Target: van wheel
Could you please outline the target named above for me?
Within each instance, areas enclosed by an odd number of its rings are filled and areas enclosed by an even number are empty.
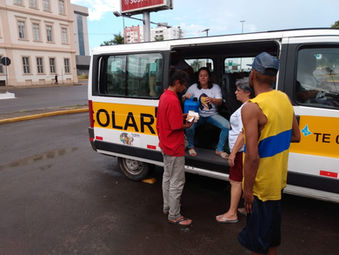
[[[150,168],[149,164],[135,160],[123,158],[118,158],[119,167],[126,177],[134,181],[139,181],[145,179],[149,172]]]

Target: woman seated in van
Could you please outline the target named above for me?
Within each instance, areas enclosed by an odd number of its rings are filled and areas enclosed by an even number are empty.
[[[211,82],[211,74],[208,68],[203,67],[198,70],[198,82],[190,86],[187,91],[183,97],[184,100],[192,97],[196,97],[199,101],[199,114],[200,116],[199,121],[186,130],[186,135],[188,142],[188,151],[190,156],[196,156],[197,154],[194,148],[194,142],[195,128],[200,125],[206,122],[211,124],[217,127],[221,130],[218,143],[216,149],[216,154],[226,159],[229,155],[224,151],[224,147],[228,137],[229,127],[229,121],[217,113],[217,108],[222,102],[222,95],[221,91],[220,86]]]

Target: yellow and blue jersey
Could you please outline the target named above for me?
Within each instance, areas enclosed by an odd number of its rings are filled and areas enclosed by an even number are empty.
[[[281,191],[285,186],[286,188],[288,156],[292,132],[293,112],[293,108],[286,94],[280,91],[274,90],[268,92],[262,93],[249,101],[257,104],[267,118],[267,122],[263,129],[261,130],[258,142],[258,151],[260,159],[258,169],[253,188],[253,194],[263,201],[272,200],[281,200]]]

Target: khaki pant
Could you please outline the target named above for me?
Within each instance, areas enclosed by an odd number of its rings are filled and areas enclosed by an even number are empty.
[[[185,182],[185,171],[184,173],[185,157],[183,156],[179,157],[171,156],[163,154],[164,164],[164,169],[162,185],[163,195],[163,211],[169,211],[168,220],[174,220],[181,216],[180,211],[180,202],[181,196]]]

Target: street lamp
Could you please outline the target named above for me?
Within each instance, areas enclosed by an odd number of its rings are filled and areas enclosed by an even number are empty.
[[[241,22],[242,28],[241,33],[243,33],[244,22],[247,22],[244,20],[239,21]],[[240,58],[240,71],[242,71],[242,58]]]
[[[201,31],[202,32],[206,32],[206,37],[208,37],[208,31],[211,29],[207,28]]]
[[[244,23],[245,21],[246,23],[246,20],[242,20],[240,21],[242,25],[242,28],[241,33],[243,33]]]

